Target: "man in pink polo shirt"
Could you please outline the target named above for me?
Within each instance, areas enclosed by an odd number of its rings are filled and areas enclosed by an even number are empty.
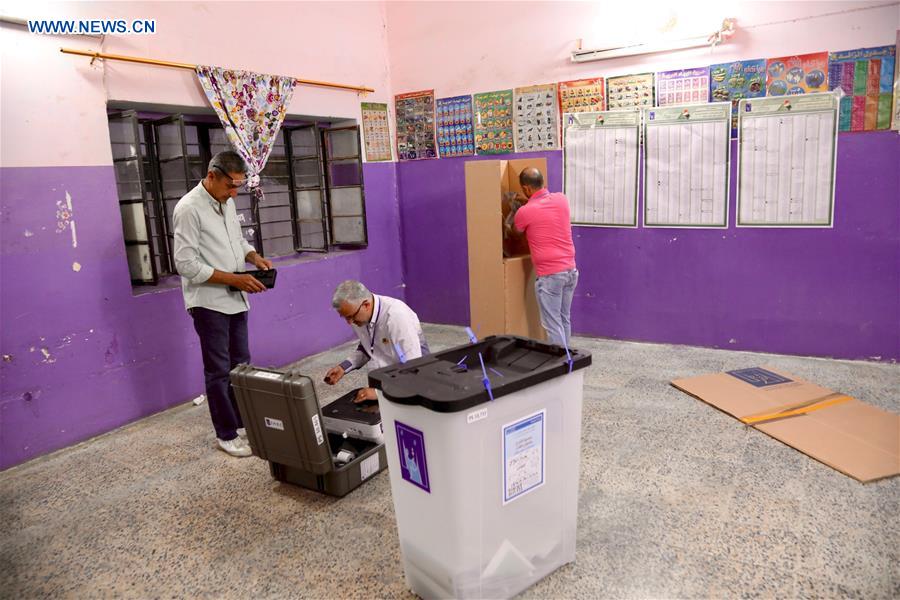
[[[567,198],[561,193],[551,193],[545,188],[543,175],[537,168],[526,168],[520,173],[519,180],[527,202],[516,211],[514,218],[515,229],[526,236],[537,275],[535,286],[537,300],[540,308],[541,322],[551,342],[561,345],[567,345],[571,334],[571,305],[578,277],[575,261],[575,251],[572,239],[569,204]]]

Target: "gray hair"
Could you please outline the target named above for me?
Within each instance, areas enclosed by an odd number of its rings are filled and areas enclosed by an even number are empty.
[[[338,309],[344,301],[353,305],[372,298],[372,294],[365,285],[358,281],[354,280],[346,280],[337,286],[333,296],[332,303],[333,308]]]
[[[246,162],[241,155],[234,151],[229,150],[220,152],[213,156],[208,165],[208,171],[212,171],[217,168],[227,173],[241,173],[246,174],[249,170]]]

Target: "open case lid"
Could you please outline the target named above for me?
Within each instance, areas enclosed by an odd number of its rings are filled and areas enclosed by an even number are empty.
[[[231,373],[231,381],[254,454],[265,460],[299,468],[317,474],[323,474],[333,470],[332,455],[312,379],[294,370],[283,370],[259,368],[251,365],[238,365]]]
[[[388,400],[404,405],[419,405],[436,412],[458,412],[555,378],[589,366],[593,360],[588,352],[565,348],[555,345],[515,336],[490,336],[476,343],[453,348],[404,363],[369,372],[369,385],[381,390]],[[492,389],[489,394],[484,382],[485,376]]]

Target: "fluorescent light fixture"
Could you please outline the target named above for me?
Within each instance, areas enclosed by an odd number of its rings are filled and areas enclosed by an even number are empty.
[[[709,35],[673,40],[664,39],[656,42],[650,42],[610,48],[582,50],[573,51],[571,55],[571,62],[586,62],[672,51],[708,46],[713,47],[721,43],[733,34],[735,29],[735,19],[725,19],[720,30]]]

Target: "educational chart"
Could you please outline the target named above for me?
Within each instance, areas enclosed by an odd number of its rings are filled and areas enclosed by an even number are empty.
[[[564,191],[570,203],[571,220],[573,224],[615,227],[637,227],[638,172],[640,112],[637,108],[626,111],[612,111],[566,114],[563,123],[564,155]]]
[[[797,97],[742,100],[739,107],[739,149],[737,226],[790,227],[831,227],[833,223],[834,180],[837,133],[838,101],[834,94],[824,93]]]
[[[895,64],[895,45],[831,53],[829,57],[829,90],[841,88],[845,95],[840,102],[838,131],[870,131],[890,128]]]
[[[809,54],[767,59],[767,96],[793,95],[827,91],[828,52],[822,52]]]
[[[516,88],[514,93],[515,148],[517,152],[524,152],[555,149],[559,148],[558,137],[558,120],[557,89],[555,84]]]
[[[616,110],[654,106],[654,75],[650,73],[607,78],[606,82],[607,92],[607,104],[608,110]]]
[[[732,101],[732,137],[737,137],[738,104],[741,99],[761,97],[765,96],[766,68],[766,59],[757,59],[710,65],[710,91],[709,102]]]
[[[687,105],[645,109],[644,130],[644,227],[727,227],[731,108],[730,103],[722,102],[703,105]]]
[[[388,119],[388,105],[384,103],[361,103],[362,120],[366,160],[370,162],[383,161],[390,161],[392,157],[392,147]]]
[[[405,160],[429,159],[438,157],[435,140],[434,99],[433,90],[418,91],[395,96],[398,160]]]
[[[563,82],[558,83],[560,114],[584,112],[606,111],[604,79],[600,78],[593,78]]]
[[[709,67],[702,67],[661,72],[657,74],[657,88],[656,93],[658,106],[664,106],[678,104],[707,103],[709,94]]]
[[[449,157],[470,156],[475,154],[473,123],[472,99],[470,95],[438,99],[436,104],[437,108],[437,131],[439,152],[441,157]]]
[[[504,90],[477,94],[474,95],[475,124],[475,142],[477,153],[487,155],[512,153],[514,141],[513,130],[513,90]]]

